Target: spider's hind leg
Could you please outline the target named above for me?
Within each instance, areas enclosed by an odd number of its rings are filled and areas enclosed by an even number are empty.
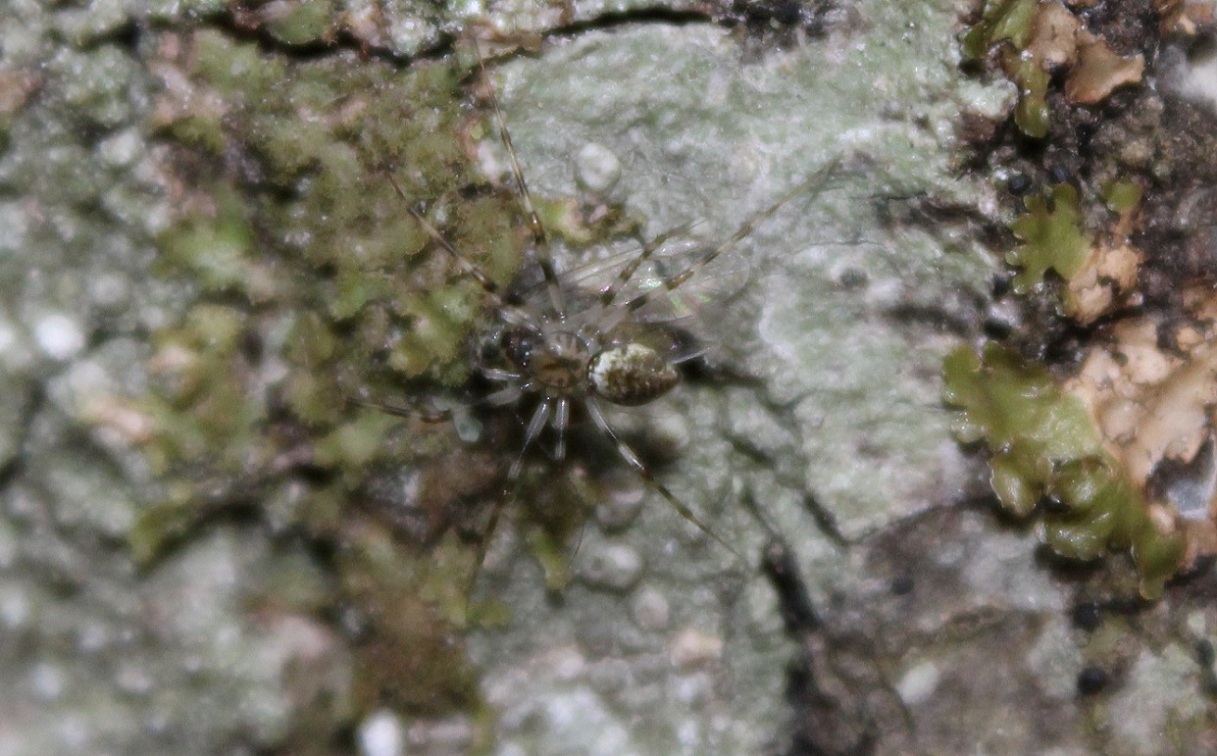
[[[637,474],[648,486],[660,494],[665,500],[682,518],[691,523],[742,561],[743,556],[730,544],[717,534],[707,525],[682,501],[656,478],[649,468],[608,422],[599,406],[594,401],[587,401],[588,412],[596,425],[609,439],[614,445],[617,453]]]

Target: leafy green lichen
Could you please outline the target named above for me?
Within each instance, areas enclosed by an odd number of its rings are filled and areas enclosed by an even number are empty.
[[[1046,99],[1051,76],[1038,59],[1025,57],[1011,51],[1005,56],[1009,62],[1006,67],[1019,92],[1019,100],[1014,113],[1015,123],[1023,133],[1030,137],[1041,138],[1047,135],[1050,124],[1051,113]]]
[[[1018,88],[1019,101],[1015,111],[1015,123],[1023,133],[1039,139],[1047,134],[1050,114],[1046,99],[1051,76],[1038,56],[1025,54],[1032,37],[1040,7],[1038,0],[987,0],[980,20],[961,35],[960,39],[965,61],[976,62],[983,60],[992,49],[1003,46],[1002,62],[1007,74]]]
[[[1120,215],[1124,215],[1138,206],[1143,196],[1144,191],[1140,184],[1132,181],[1117,179],[1113,179],[1104,184],[1101,191],[1104,200],[1110,210]]]
[[[980,21],[967,29],[961,36],[962,47],[966,57],[971,60],[978,60],[984,58],[988,51],[1000,43],[1009,41],[1016,50],[1025,48],[1032,34],[1033,24],[1037,10],[1038,0],[986,0]]]
[[[1007,254],[1007,262],[1023,269],[1014,279],[1013,286],[1016,293],[1023,294],[1041,283],[1046,272],[1051,269],[1067,280],[1077,274],[1086,262],[1091,245],[1091,237],[1082,224],[1078,191],[1072,184],[1063,183],[1053,186],[1051,196],[1033,195],[1025,199],[1026,212],[1011,223],[1011,230],[1023,243]]]
[[[1160,533],[1149,516],[1146,499],[1104,447],[1097,427],[1083,401],[1061,389],[1044,367],[1025,363],[1012,352],[996,344],[988,344],[980,356],[965,346],[954,351],[944,360],[945,401],[961,410],[954,432],[966,443],[983,442],[991,452],[991,483],[1003,507],[1020,517],[1031,515],[1040,499],[1049,497],[1060,505],[1043,516],[1042,533],[1045,542],[1059,555],[1079,559],[1095,559],[1108,548],[1129,549],[1141,577],[1141,591],[1147,598],[1160,596],[1165,581],[1177,571],[1184,551],[1181,535]]]

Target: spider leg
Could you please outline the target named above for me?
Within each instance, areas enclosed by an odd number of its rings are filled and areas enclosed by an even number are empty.
[[[555,450],[555,461],[565,460],[566,444],[565,434],[569,424],[570,410],[570,398],[561,396],[556,403],[553,425],[557,438]]]
[[[566,313],[563,295],[556,271],[549,253],[549,242],[543,226],[533,204],[520,164],[496,96],[491,88],[491,104],[499,129],[501,142],[507,152],[514,180],[520,190],[521,202],[527,215],[534,244],[534,253],[538,264],[542,271],[553,313],[563,320]],[[480,50],[475,40],[474,44],[477,55],[479,68],[484,78],[489,79]]]
[[[403,406],[386,404],[348,396],[345,400],[350,404],[379,411],[388,414],[411,419],[415,419],[428,423],[438,423],[446,421],[452,418],[453,414],[452,410],[432,407]]]
[[[504,381],[517,380],[521,378],[520,374],[516,372],[504,369],[484,367],[485,368],[479,368],[479,372],[487,379],[493,381]]]
[[[687,231],[691,224],[684,224],[661,234],[654,239],[644,244],[641,252],[625,266],[614,280],[602,288],[599,297],[599,303],[602,308],[611,306],[620,290],[629,281],[640,266],[645,262],[673,236]]]
[[[838,156],[814,173],[811,177],[800,183],[769,206],[752,217],[724,242],[709,251],[684,270],[664,279],[659,286],[636,296],[625,303],[625,310],[632,312],[646,305],[657,292],[674,290],[716,259],[755,231],[758,226],[772,216],[787,203],[804,192],[810,191],[813,196],[823,190],[825,184],[840,162]]]
[[[527,427],[524,439],[517,457],[508,472],[508,485],[513,486],[519,480],[523,467],[526,452],[538,437],[548,422],[553,410],[552,402],[542,401],[534,412]]]
[[[589,398],[586,403],[589,414],[599,429],[614,443],[617,452],[644,481],[655,490],[686,520],[690,522],[729,551],[738,558],[744,559],[739,552],[714,532],[695,515],[690,508],[677,498],[667,487],[660,483],[633,450],[609,424],[597,402]]]
[[[451,256],[461,267],[463,272],[476,280],[489,295],[500,296],[500,287],[478,266],[457,250],[419,211],[414,208],[407,195],[401,186],[391,174],[386,173],[386,176],[396,192],[406,204],[407,211],[424,230],[427,235]]]
[[[451,420],[455,414],[454,410],[428,407],[392,405],[348,396],[347,401],[354,405],[379,411],[392,415],[429,423],[437,423]],[[499,407],[515,402],[523,394],[523,387],[512,385],[491,393],[463,406],[464,410],[480,407]]]
[[[402,187],[391,174],[385,174],[398,195],[405,201],[407,211],[430,238],[446,252],[458,265],[463,273],[473,278],[490,298],[494,306],[502,312],[504,319],[508,322],[528,327],[532,330],[537,331],[533,318],[521,308],[508,302],[499,285],[493,281],[487,273],[458,250],[413,206]]]
[[[509,470],[503,490],[495,502],[485,529],[477,545],[474,564],[467,586],[466,595],[471,596],[478,577],[490,542],[496,529],[502,512],[508,504],[515,500],[527,450],[540,434],[549,420],[552,409],[550,402],[545,401],[538,406],[529,422],[519,454]]]
[[[471,403],[468,407],[501,407],[515,402],[524,394],[524,387],[520,385],[513,385],[498,390],[479,398],[476,402]]]

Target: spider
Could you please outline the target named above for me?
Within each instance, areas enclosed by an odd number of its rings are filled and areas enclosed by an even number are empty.
[[[416,223],[482,290],[488,309],[488,325],[475,335],[472,349],[475,369],[493,388],[473,404],[488,408],[534,404],[524,430],[523,439],[478,544],[474,580],[503,510],[514,499],[528,452],[548,428],[554,433],[554,461],[563,461],[574,409],[579,408],[609,441],[626,464],[684,518],[733,553],[738,553],[715,533],[655,475],[606,417],[605,405],[632,407],[645,405],[672,391],[682,380],[677,365],[702,353],[702,348],[688,348],[687,336],[673,326],[671,295],[740,242],[797,195],[819,193],[838,164],[835,159],[756,214],[720,244],[698,248],[689,263],[669,273],[659,263],[670,260],[667,247],[689,227],[676,227],[642,244],[626,260],[614,259],[561,273],[549,251],[549,239],[534,205],[499,104],[492,91],[489,99],[531,235],[532,269],[524,271],[510,287],[501,287],[439,232],[391,175],[387,177]],[[435,423],[453,418],[453,410],[398,406],[357,399],[355,403],[391,414]],[[590,286],[588,281],[600,275],[604,283]],[[485,65],[479,54],[479,70],[486,77]]]

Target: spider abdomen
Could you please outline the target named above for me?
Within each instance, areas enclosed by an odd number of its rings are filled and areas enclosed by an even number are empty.
[[[587,378],[592,391],[599,396],[613,403],[626,406],[636,406],[645,404],[667,393],[679,382],[679,374],[673,366],[652,348],[636,342],[631,342],[603,349],[592,356],[587,365]]]

